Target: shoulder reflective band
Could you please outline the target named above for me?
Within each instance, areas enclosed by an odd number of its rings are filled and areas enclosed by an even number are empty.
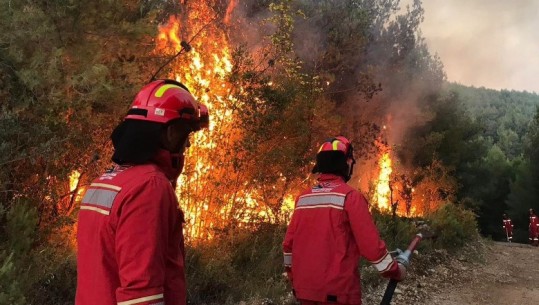
[[[296,206],[296,209],[328,208],[327,207],[331,208],[343,209],[346,196],[345,194],[337,193],[317,193],[315,194],[310,194],[304,195],[300,197]]]
[[[292,264],[292,253],[283,253],[284,257],[284,264],[286,267],[290,267]]]
[[[99,183],[92,183],[86,193],[82,200],[80,209],[85,210],[97,212],[105,215],[109,215],[115,198],[118,193],[122,188],[114,185]]]
[[[388,271],[391,267],[394,261],[390,254],[387,251],[386,254],[380,259],[376,261],[372,261],[371,263],[375,266],[378,271],[378,272],[382,273]]]

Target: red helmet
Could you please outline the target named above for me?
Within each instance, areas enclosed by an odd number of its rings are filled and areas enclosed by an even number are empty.
[[[324,152],[327,151],[339,151],[343,153],[346,157],[348,159],[354,159],[353,156],[353,148],[350,141],[346,138],[342,136],[336,136],[338,137],[328,139],[323,143],[318,151],[318,153]]]
[[[209,126],[209,112],[208,108],[204,105],[203,104],[199,104],[199,111],[200,109],[199,116],[199,121],[196,129],[194,130],[199,130],[204,128],[208,128]]]
[[[316,157],[316,163],[312,170],[312,173],[330,173],[339,175],[343,177],[345,181],[349,181],[353,173],[353,169],[355,164],[355,160],[353,154],[353,148],[350,141],[346,138],[342,136],[338,136],[327,140],[321,145]]]
[[[141,89],[135,98],[125,119],[142,120],[166,124],[171,121],[177,119],[185,120],[193,124],[195,131],[207,127],[209,122],[209,114],[208,109],[205,105],[199,104],[184,85],[176,81],[175,80],[157,80],[148,84]]]

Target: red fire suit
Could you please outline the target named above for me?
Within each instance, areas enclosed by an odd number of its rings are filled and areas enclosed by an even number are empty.
[[[129,166],[117,166],[92,182],[82,200],[80,209],[77,234],[78,244],[76,305],[186,305],[186,291],[184,269],[183,213],[180,209],[174,190],[169,179],[175,179],[169,152],[161,151],[152,164]]]
[[[534,243],[535,244],[539,243],[539,220],[537,216],[535,215],[531,215],[529,219],[530,220],[529,227],[529,239],[530,243]]]
[[[503,228],[505,231],[507,239],[507,241],[512,241],[513,229],[513,227],[512,220],[508,218],[507,219],[503,219]]]
[[[379,234],[370,214],[367,201],[362,194],[345,183],[341,177],[330,174],[322,174],[319,178],[319,185],[307,190],[297,198],[294,212],[283,242],[284,261],[285,267],[291,267],[292,284],[296,298],[302,300],[318,302],[331,302],[341,304],[361,304],[361,297],[360,276],[358,272],[359,258],[363,257],[373,264],[384,277],[399,278],[400,274],[397,263],[388,252],[384,242],[380,239]]]

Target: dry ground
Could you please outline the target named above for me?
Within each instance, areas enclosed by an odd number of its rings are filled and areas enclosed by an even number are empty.
[[[460,256],[453,256],[440,252],[440,256],[444,258],[444,264],[432,264],[437,266],[429,269],[429,261],[418,258],[418,264],[410,270],[410,277],[405,281],[399,284],[392,305],[484,305],[539,305],[539,248],[521,244],[494,242],[482,242],[480,247]],[[379,289],[372,292],[370,297],[365,300],[364,304],[369,305],[379,304],[383,292]],[[478,253],[484,253],[481,257]]]

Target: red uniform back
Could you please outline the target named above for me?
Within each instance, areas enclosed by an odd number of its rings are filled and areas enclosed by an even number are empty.
[[[178,206],[178,202],[170,182],[160,167],[154,164],[147,164],[128,167],[118,167],[104,174],[90,185],[81,203],[78,226],[78,279],[75,305],[113,305],[120,304],[153,305],[157,304],[186,305],[186,292],[184,270],[184,248],[182,227],[183,215]],[[170,157],[161,159],[170,162]]]
[[[342,304],[361,304],[361,297],[360,276],[358,272],[359,257],[364,257],[374,265],[382,275],[389,277],[399,277],[399,271],[398,266],[386,249],[385,243],[380,239],[378,231],[368,210],[368,203],[362,194],[346,184],[340,176],[329,174],[322,174],[319,179],[319,185],[306,191],[297,199],[295,209],[283,243],[285,266],[291,266],[292,283],[296,297],[301,300],[306,300],[318,302],[330,302]]]

